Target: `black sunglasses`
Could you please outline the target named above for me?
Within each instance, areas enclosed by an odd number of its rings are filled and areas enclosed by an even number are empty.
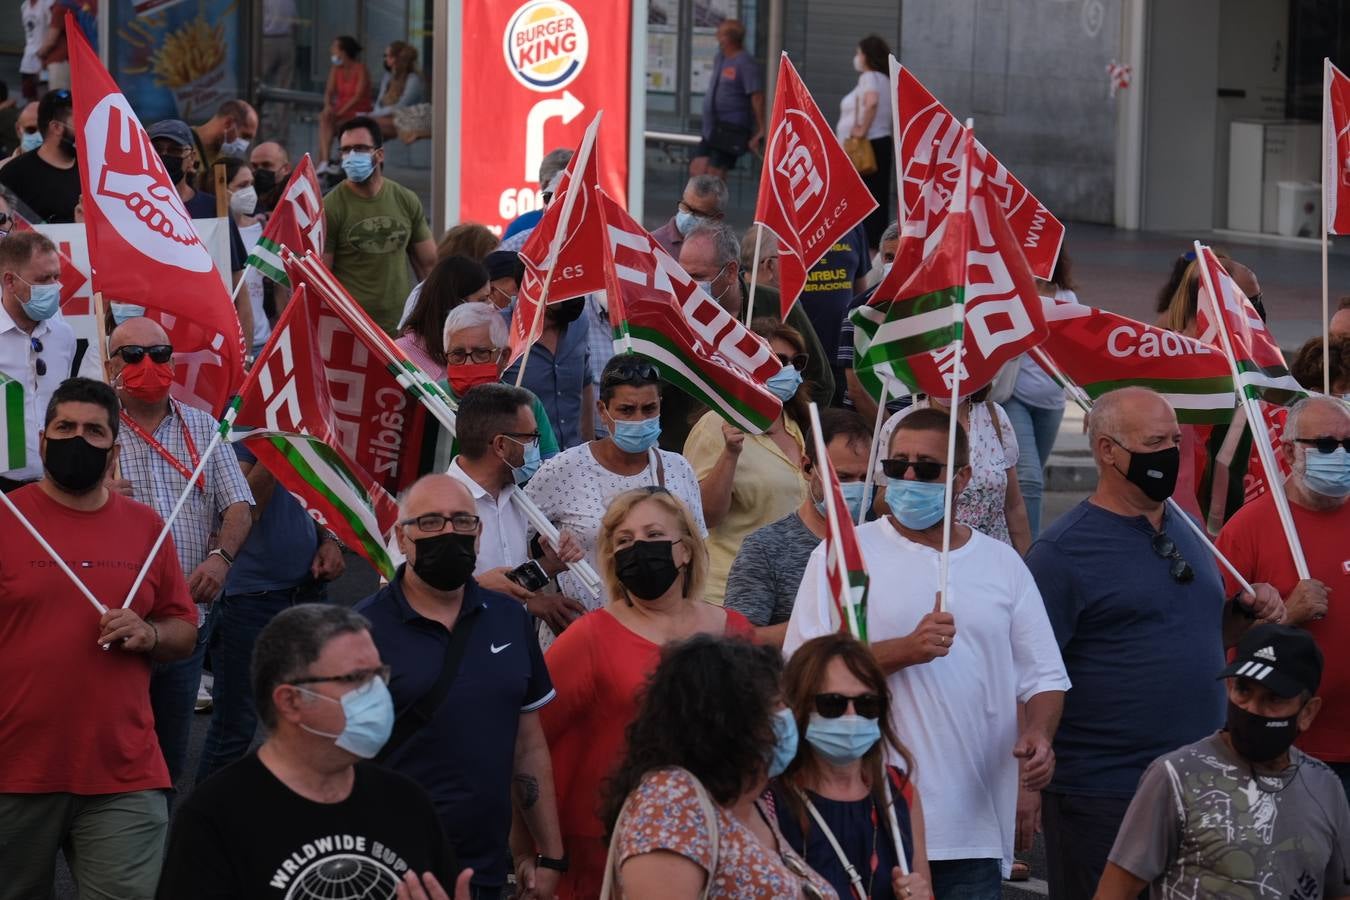
[[[39,356],[35,361],[35,368],[37,376],[41,377],[46,375],[48,368],[44,360]],[[33,352],[39,354],[43,352],[44,348],[40,339],[30,336],[30,345]]]
[[[1171,561],[1169,573],[1174,580],[1181,584],[1191,583],[1195,576],[1194,571],[1182,556],[1175,543],[1169,536],[1161,532],[1153,534],[1151,545],[1154,552],[1163,558]]]
[[[935,481],[940,475],[946,464],[928,460],[886,459],[881,461],[883,472],[888,479],[900,480],[904,478],[908,470],[912,467],[918,480],[928,482]]]
[[[791,356],[781,353],[775,354],[781,365],[786,366],[791,366],[799,372],[803,372],[809,361],[809,355],[805,353],[801,353]]]
[[[1338,446],[1350,453],[1350,438],[1338,439],[1328,436],[1313,438],[1295,438],[1294,442],[1316,447],[1317,451],[1322,454],[1332,454]]]
[[[646,384],[660,381],[660,370],[656,365],[643,361],[620,363],[607,370],[602,377],[602,386],[629,384]]]
[[[160,364],[166,363],[171,360],[173,353],[173,346],[165,344],[148,346],[134,345],[125,345],[112,352],[120,356],[127,365],[135,365],[140,363],[148,353],[153,363]]]
[[[882,701],[878,694],[872,693],[850,696],[837,693],[821,693],[814,696],[814,705],[817,713],[824,718],[831,719],[838,718],[845,714],[851,701],[856,715],[873,720],[879,719],[882,711]]]

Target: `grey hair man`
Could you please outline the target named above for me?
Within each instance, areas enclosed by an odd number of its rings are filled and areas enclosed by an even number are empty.
[[[721,178],[711,175],[694,175],[688,181],[672,218],[651,233],[658,243],[672,256],[678,259],[681,253],[681,245],[696,228],[718,224],[724,219],[729,196],[727,186]]]

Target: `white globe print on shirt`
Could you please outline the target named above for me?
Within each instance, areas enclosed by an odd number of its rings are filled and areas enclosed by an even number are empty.
[[[149,259],[200,274],[210,271],[214,262],[200,239],[149,138],[121,94],[115,93],[105,96],[89,115],[82,137],[83,164],[89,167],[95,203],[100,213],[127,243]]]
[[[286,900],[390,900],[395,896],[399,880],[390,869],[379,862],[366,856],[354,854],[340,854],[323,858],[310,864],[294,880],[286,895]]]

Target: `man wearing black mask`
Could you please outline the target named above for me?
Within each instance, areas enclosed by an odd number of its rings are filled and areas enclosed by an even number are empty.
[[[291,168],[289,156],[284,146],[275,141],[266,141],[255,146],[249,155],[249,163],[254,175],[254,185],[259,197],[259,209],[269,212],[275,208],[280,196],[280,191],[290,176]]]
[[[369,619],[380,658],[392,663],[390,687],[397,713],[392,735],[377,760],[415,780],[429,793],[461,866],[473,868],[472,897],[497,899],[506,885],[509,836],[514,808],[532,837],[537,854],[536,888],[540,896],[552,897],[559,870],[566,867],[558,824],[551,763],[538,711],[556,696],[535,637],[534,622],[523,604],[511,597],[481,587],[473,578],[481,525],[473,496],[459,480],[439,474],[422,477],[404,494],[396,531],[399,548],[407,560],[387,586],[354,607]]]
[[[521,385],[535,394],[543,404],[561,449],[565,450],[596,438],[594,421],[596,401],[594,377],[591,369],[587,322],[572,325],[585,311],[585,296],[547,305],[541,336],[531,345],[528,355],[507,369],[500,380],[515,385],[519,367],[524,364],[525,374]]]
[[[1121,821],[1145,768],[1152,760],[1219,728],[1224,719],[1223,689],[1212,677],[1224,664],[1224,653],[1256,618],[1280,621],[1285,613],[1277,591],[1265,584],[1255,586],[1256,593],[1226,597],[1218,566],[1207,546],[1166,502],[1174,490],[1180,462],[1180,431],[1173,408],[1162,396],[1144,387],[1129,387],[1099,397],[1089,418],[1089,439],[1099,474],[1095,492],[1044,531],[1026,558],[1043,598],[1072,683],[1054,742],[1056,772],[1041,798],[1022,797],[1018,807],[1031,819],[1039,808],[1046,835],[1050,898],[1089,898],[1095,889]]]
[[[1240,642],[1235,659],[1219,676],[1227,680],[1228,714],[1225,729],[1155,760],[1145,773],[1124,820],[1096,895],[1097,900],[1130,900],[1152,884],[1151,897],[1190,896],[1194,885],[1203,885],[1204,896],[1258,896],[1283,897],[1350,897],[1350,809],[1337,777],[1328,766],[1291,746],[1296,737],[1309,728],[1322,705],[1318,692],[1324,657],[1309,633],[1293,626],[1269,624],[1252,628]]]
[[[77,139],[74,126],[71,93],[67,89],[45,93],[38,106],[38,129],[43,138],[41,146],[9,162],[0,172],[0,184],[7,188],[41,220],[51,223],[70,223],[74,221],[74,212],[80,198],[81,189],[76,150]]]

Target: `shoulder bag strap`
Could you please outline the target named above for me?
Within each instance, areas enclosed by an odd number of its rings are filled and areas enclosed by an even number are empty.
[[[435,683],[422,697],[408,707],[396,718],[390,738],[376,757],[376,762],[384,762],[391,756],[419,730],[430,722],[444,701],[460,667],[469,639],[480,613],[476,612],[462,618],[451,631],[442,661],[442,668]]]
[[[862,883],[861,875],[846,855],[832,832],[804,790],[797,789],[799,796],[813,820],[832,848],[849,879],[855,898],[866,900],[867,893]]]
[[[664,464],[659,450],[653,447],[648,449],[652,466],[656,469],[657,486],[665,490],[666,487]]]

